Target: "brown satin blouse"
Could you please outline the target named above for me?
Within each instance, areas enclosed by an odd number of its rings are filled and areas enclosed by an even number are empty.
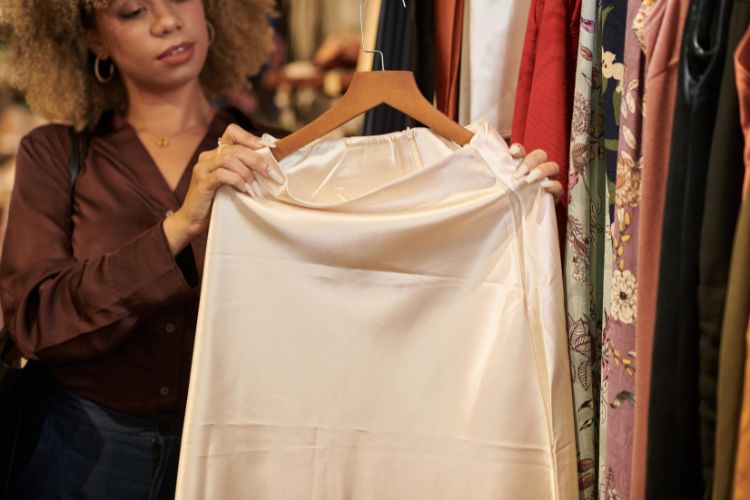
[[[17,171],[0,271],[1,300],[5,322],[24,355],[44,363],[55,380],[76,393],[103,406],[132,415],[150,415],[183,410],[185,406],[199,297],[199,274],[202,269],[205,250],[205,234],[198,238],[175,258],[171,254],[161,225],[167,213],[180,207],[189,186],[192,167],[201,151],[213,148],[227,125],[237,118],[226,110],[218,111],[173,192],[132,127],[117,115],[105,120],[91,133],[88,153],[77,180],[71,208],[68,131],[61,125],[48,125],[35,129],[22,140],[17,157]]]

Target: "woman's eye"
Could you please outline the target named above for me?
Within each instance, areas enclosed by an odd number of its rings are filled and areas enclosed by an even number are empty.
[[[136,9],[124,12],[125,13],[120,14],[120,17],[124,19],[133,19],[137,17],[142,14],[145,10],[146,9],[141,7]]]

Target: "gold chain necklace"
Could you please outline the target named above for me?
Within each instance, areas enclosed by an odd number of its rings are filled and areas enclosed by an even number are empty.
[[[145,129],[135,129],[137,133],[146,134],[156,139],[155,145],[160,148],[165,148],[171,145],[171,140],[181,135],[183,135],[197,128],[207,126],[202,123],[187,128],[180,131],[176,133],[169,135],[161,135],[155,134]]]
[[[160,148],[165,148],[171,145],[171,140],[181,135],[183,135],[197,128],[202,127],[206,129],[210,126],[212,113],[209,113],[202,122],[184,129],[171,135],[165,135],[155,134],[143,128],[137,128],[133,127],[137,133],[144,133],[156,139],[155,145]]]

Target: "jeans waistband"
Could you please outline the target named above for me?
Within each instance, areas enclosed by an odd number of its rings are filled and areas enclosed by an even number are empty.
[[[71,422],[88,423],[94,423],[96,427],[106,431],[125,434],[156,433],[166,435],[181,434],[184,413],[168,413],[145,417],[128,415],[102,406],[78,395],[50,378],[42,384],[41,390],[45,404],[59,417]]]

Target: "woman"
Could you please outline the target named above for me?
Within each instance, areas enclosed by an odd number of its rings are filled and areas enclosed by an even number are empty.
[[[209,96],[238,84],[257,70],[270,48],[271,34],[265,20],[272,10],[272,0],[13,0],[1,8],[11,31],[11,53],[19,84],[33,108],[51,119],[84,127],[91,143],[71,201],[68,161],[70,153],[66,128],[56,124],[38,128],[25,137],[18,152],[17,173],[0,276],[4,317],[23,354],[43,365],[50,376],[26,423],[38,423],[42,431],[24,433],[19,464],[14,472],[16,498],[169,498],[173,496],[183,410],[185,405],[208,217],[216,189],[225,185],[251,195],[255,176],[268,176],[268,167],[254,150],[263,147],[256,136],[232,122],[241,118],[209,106]],[[531,182],[556,173],[557,167],[539,150],[527,156],[519,175],[534,171],[526,178]],[[562,186],[546,179],[546,188],[558,196]]]

